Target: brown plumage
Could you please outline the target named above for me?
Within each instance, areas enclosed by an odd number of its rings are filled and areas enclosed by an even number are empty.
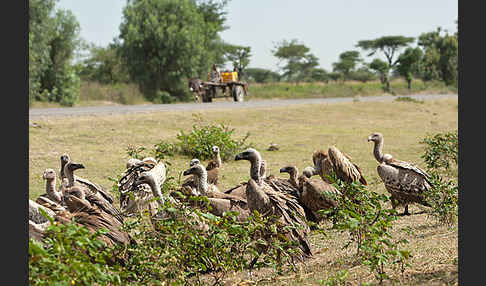
[[[338,206],[337,202],[338,198],[341,194],[333,185],[326,182],[322,180],[317,179],[310,179],[303,175],[298,176],[299,188],[301,191],[300,202],[308,208],[313,214],[318,222],[325,218],[317,212],[320,210],[325,210],[332,209]]]
[[[352,158],[348,155],[342,152],[337,148],[335,146],[331,146],[327,151],[319,150],[315,151],[312,156],[314,167],[316,172],[324,181],[329,182],[329,180],[327,177],[331,172],[332,169],[338,178],[346,182],[350,183],[354,181],[358,181],[364,185],[367,185],[367,182],[362,173],[361,169],[355,164],[351,160]]]
[[[120,211],[103,196],[101,192],[94,191],[86,185],[78,181],[75,177],[73,171],[84,168],[84,165],[71,161],[70,161],[65,164],[63,168],[64,174],[68,180],[68,185],[63,187],[62,191],[65,196],[69,194],[77,194],[79,198],[82,196],[92,204],[97,206],[107,213],[111,215],[121,222],[123,222],[123,217]]]
[[[391,199],[393,210],[399,205],[405,205],[404,215],[409,215],[408,208],[408,203],[418,203],[425,206],[431,206],[425,199],[423,194],[431,188],[430,176],[424,171],[418,167],[411,164],[411,163],[395,159],[389,154],[383,154],[382,150],[384,142],[382,133],[373,133],[368,137],[368,141],[374,142],[374,146],[373,153],[376,160],[380,163],[377,168],[377,171],[384,184],[386,189],[391,195]]]
[[[39,209],[42,209],[49,217],[54,218],[55,216],[55,212],[49,208],[42,205],[29,199],[29,220],[33,221],[34,223],[39,224],[44,223],[48,221],[48,218],[44,217]]]
[[[65,200],[68,207],[72,212],[56,215],[56,219],[62,223],[68,223],[74,218],[75,222],[85,227],[92,232],[94,232],[102,228],[108,229],[108,233],[102,235],[100,238],[110,246],[116,244],[129,244],[132,240],[129,234],[121,229],[123,224],[119,220],[114,218],[112,215],[107,213],[97,206],[92,204],[88,201],[77,197],[73,195],[67,195]]]
[[[46,193],[41,195],[41,196],[45,196],[51,200],[57,203],[62,204],[63,202],[63,194],[61,190],[56,190],[56,172],[52,169],[49,168],[44,171],[43,175],[43,179],[46,180]]]
[[[280,225],[278,229],[287,240],[298,242],[301,253],[300,258],[308,257],[312,256],[311,248],[307,236],[310,230],[304,218],[306,214],[295,197],[285,193],[274,190],[269,184],[264,181],[260,174],[261,157],[259,152],[253,148],[249,148],[235,156],[235,160],[247,160],[251,163],[250,172],[250,179],[246,186],[246,196],[248,205],[250,212],[257,211],[264,217],[273,217],[276,223]],[[290,230],[283,227],[285,226],[294,226]],[[250,268],[256,263],[256,259],[251,263]]]
[[[91,192],[96,193],[100,193],[101,196],[103,196],[105,200],[112,204],[114,203],[114,199],[112,195],[102,186],[92,182],[90,180],[74,175],[74,181],[89,188]],[[64,180],[64,178],[67,178],[66,174],[64,170],[64,166],[71,160],[68,154],[65,153],[61,155],[60,159],[61,163],[61,167],[60,176],[61,180]]]

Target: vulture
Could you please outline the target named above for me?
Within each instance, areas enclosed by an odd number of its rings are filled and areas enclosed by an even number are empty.
[[[220,155],[220,150],[218,146],[212,146],[213,160],[209,161],[206,167],[207,175],[207,179],[208,183],[218,186],[219,175],[219,171],[222,166],[222,161]],[[195,189],[197,188],[197,184],[195,183],[194,176],[190,176],[183,181],[182,187],[184,188],[189,187],[193,194]],[[200,163],[199,159],[196,158],[191,160],[190,166]]]
[[[312,158],[314,165],[315,170],[313,174],[317,173],[324,181],[329,182],[327,176],[333,170],[337,177],[345,182],[350,183],[355,181],[359,181],[362,185],[367,185],[367,182],[362,173],[361,169],[355,164],[351,160],[352,158],[348,155],[342,152],[337,148],[335,146],[331,146],[327,151],[317,150],[313,153]]]
[[[391,203],[394,210],[399,205],[404,205],[405,207],[403,215],[410,215],[408,208],[408,203],[416,203],[430,207],[431,205],[424,199],[424,194],[431,189],[430,175],[418,167],[411,164],[411,163],[395,159],[392,155],[382,153],[383,143],[384,145],[383,135],[380,133],[373,133],[368,138],[368,142],[374,142],[374,146],[373,153],[375,158],[378,162],[377,172],[384,184],[386,189],[391,195]]]
[[[74,181],[80,184],[87,186],[91,191],[92,192],[96,193],[100,193],[100,195],[104,197],[104,199],[110,203],[111,204],[113,204],[114,200],[113,196],[106,190],[101,186],[92,182],[89,180],[74,175]],[[61,181],[68,177],[67,176],[66,171],[65,173],[64,167],[67,163],[71,161],[71,160],[68,154],[64,153],[65,154],[62,154],[60,158],[61,162],[61,168],[60,173]]]
[[[44,206],[33,201],[29,199],[29,221],[32,221],[33,223],[40,224],[50,221],[45,217],[43,216],[39,209],[41,209],[46,212],[46,213],[49,217],[54,218],[56,214],[56,212],[47,207]]]
[[[285,193],[277,191],[261,177],[261,163],[262,159],[260,153],[253,148],[249,148],[235,156],[235,160],[248,160],[250,163],[250,178],[246,186],[246,198],[250,212],[258,211],[264,217],[273,217],[276,223],[280,226],[278,229],[286,240],[294,241],[298,243],[301,253],[298,258],[302,259],[312,256],[311,247],[307,237],[310,229],[305,220],[305,213],[295,197]],[[250,264],[250,270],[258,259],[258,255]],[[266,250],[262,248],[259,253]],[[291,226],[291,228],[285,228],[285,226]]]
[[[226,194],[219,191],[216,185],[208,183],[207,178],[207,170],[200,164],[195,164],[183,172],[184,176],[193,175],[195,182],[197,185],[197,193],[208,198],[211,208],[210,212],[215,215],[222,216],[224,212],[233,211],[238,211],[237,220],[240,221],[246,221],[249,214],[246,200],[240,197],[230,194]]]
[[[101,192],[94,191],[85,184],[78,181],[73,172],[78,169],[82,169],[85,168],[84,165],[71,161],[69,161],[64,165],[63,170],[68,182],[67,186],[62,186],[62,190],[65,196],[68,194],[75,194],[75,193],[89,201],[90,204],[94,204],[100,208],[105,212],[119,220],[121,222],[123,222],[123,217],[118,209],[103,196]]]
[[[148,209],[152,215],[155,215],[158,205],[156,201],[152,200],[153,196],[152,190],[148,184],[140,184],[135,187],[134,182],[137,180],[141,173],[151,170],[158,162],[150,156],[141,160],[133,158],[129,159],[126,166],[127,168],[118,182],[118,189],[120,193],[120,206],[121,210],[125,215],[129,216],[139,212],[143,209]],[[157,176],[166,178],[165,171],[160,170],[158,171],[163,171]]]
[[[59,204],[63,204],[63,194],[61,190],[56,190],[56,172],[52,169],[49,168],[44,171],[43,175],[43,179],[46,180],[46,193],[40,196],[45,197],[52,201],[53,201]]]
[[[298,175],[298,170],[296,166],[286,166],[279,171],[289,173],[289,181],[292,185],[296,186],[299,192],[299,203],[303,206],[306,213],[306,217],[309,220],[317,223],[322,220],[322,216],[317,213],[317,210],[333,208],[337,206],[336,198],[342,194],[332,185],[322,180],[309,179],[311,178],[305,174]]]
[[[167,200],[174,205],[180,205],[180,202],[175,199],[171,196],[164,197],[161,191],[161,189],[166,176],[165,172],[165,165],[161,162],[154,167],[148,171],[141,172],[132,184],[135,188],[139,186],[146,185],[150,188],[151,192],[150,196],[141,199],[144,200],[153,200],[153,198],[159,198],[155,203],[161,204]],[[151,214],[151,219],[163,219],[173,215],[173,213],[168,213],[164,211],[158,212],[158,205],[156,205],[154,209],[151,204],[149,206]],[[194,212],[189,215],[198,223],[195,228],[204,232],[209,231],[209,226],[205,223],[200,220]],[[152,224],[154,221],[152,220]]]

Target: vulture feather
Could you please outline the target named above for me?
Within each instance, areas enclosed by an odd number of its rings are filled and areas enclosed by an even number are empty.
[[[346,182],[350,183],[355,181],[359,181],[362,185],[367,185],[367,182],[363,175],[361,170],[358,165],[357,165],[351,161],[351,157],[334,146],[331,146],[327,151],[319,150],[315,151],[312,157],[314,165],[315,170],[320,177],[326,182],[330,183],[327,177],[333,170],[338,178]]]

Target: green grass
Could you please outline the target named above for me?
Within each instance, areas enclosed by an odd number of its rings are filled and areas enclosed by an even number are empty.
[[[266,99],[275,98],[311,98],[334,97],[372,96],[381,95],[385,94],[379,81],[372,81],[365,83],[354,81],[348,81],[343,83],[339,82],[319,83],[300,83],[296,85],[295,83],[272,83],[264,84],[250,83],[249,89],[252,98]],[[403,95],[423,93],[439,94],[446,93],[457,93],[456,89],[447,86],[441,82],[429,82],[425,83],[420,80],[413,80],[411,90],[408,90],[406,81],[399,79],[391,80],[391,88],[393,93],[397,95]]]
[[[418,104],[406,101],[380,102],[358,102],[304,105],[284,107],[202,111],[196,113],[210,122],[227,124],[235,129],[235,136],[239,138],[250,132],[249,142],[253,142],[268,164],[268,174],[280,176],[279,169],[286,164],[295,164],[300,170],[312,164],[311,155],[314,150],[334,145],[351,156],[353,161],[360,166],[369,184],[369,188],[381,193],[386,192],[376,172],[377,163],[372,154],[372,144],[366,140],[369,134],[377,131],[385,135],[384,152],[392,154],[395,158],[412,162],[424,167],[421,157],[426,146],[418,143],[427,135],[458,129],[458,99],[444,99]],[[70,117],[34,120],[40,127],[29,126],[29,197],[34,199],[46,190],[41,176],[46,168],[60,169],[59,156],[66,151],[73,160],[83,163],[87,169],[78,170],[77,174],[111,189],[112,183],[109,179],[122,173],[128,157],[126,151],[129,146],[143,146],[150,150],[162,140],[175,142],[177,133],[181,130],[190,131],[194,122],[192,112],[177,111],[126,115]],[[457,228],[438,226],[424,214],[400,218],[394,228],[394,235],[408,238],[413,257],[412,268],[402,274],[393,275],[407,285],[421,285],[440,282],[449,285],[457,283]],[[316,285],[343,269],[349,269],[348,280],[351,286],[374,280],[365,266],[355,267],[352,254],[347,250],[341,250],[343,240],[338,232],[329,230],[326,237],[315,232],[310,238],[316,253],[302,273],[285,273],[279,276],[269,269],[259,270],[254,276],[264,284],[279,285]],[[220,175],[221,189],[226,189],[249,178],[249,162],[231,161],[224,162]],[[188,166],[191,158],[178,155],[167,160],[171,163],[169,175],[178,177]],[[280,146],[279,151],[265,151],[271,142]],[[231,279],[241,281],[245,279],[245,273],[236,273]],[[400,229],[409,227],[415,232],[411,235],[405,235]],[[421,208],[413,206],[410,210],[415,212]]]

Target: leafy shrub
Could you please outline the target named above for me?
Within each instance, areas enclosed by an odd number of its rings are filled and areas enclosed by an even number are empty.
[[[386,272],[385,266],[390,264],[401,267],[402,272],[408,264],[407,261],[410,256],[409,251],[399,247],[404,244],[409,242],[406,240],[394,241],[390,232],[393,226],[392,224],[397,218],[395,209],[386,209],[382,206],[390,199],[384,194],[379,194],[373,191],[366,189],[365,186],[358,182],[348,183],[338,179],[335,174],[331,174],[330,179],[334,184],[344,195],[338,198],[338,206],[335,210],[319,211],[330,216],[334,223],[333,228],[350,233],[350,238],[345,247],[349,247],[352,243],[356,243],[357,247],[357,254],[360,258],[363,264],[368,265],[370,270],[381,283],[385,279],[390,278]]]
[[[122,285],[120,278],[115,267],[109,265],[114,253],[112,247],[107,247],[105,243],[97,238],[106,231],[102,229],[92,234],[85,226],[80,226],[75,223],[61,224],[54,223],[51,220],[51,225],[47,228],[46,237],[42,243],[29,238],[29,279],[30,285],[104,285],[108,284],[113,285]]]
[[[146,157],[143,152],[147,150],[146,147],[142,146],[137,146],[129,145],[126,150],[127,151],[127,155],[131,158],[142,159]]]
[[[446,170],[450,169],[452,162],[457,166],[458,162],[458,130],[444,133],[438,133],[432,136],[429,136],[423,139],[420,143],[426,144],[426,148],[424,154],[421,156],[429,169],[441,169]]]
[[[400,96],[402,97],[398,97],[393,101],[402,102],[407,102],[418,103],[422,104],[425,102],[422,100],[418,100],[409,96]]]
[[[427,165],[432,187],[430,191],[426,194],[426,199],[432,206],[431,216],[436,217],[440,223],[451,225],[457,221],[458,211],[458,190],[457,175],[458,153],[458,130],[444,133],[439,133],[425,138],[420,142],[426,144],[426,148],[422,157]]]
[[[160,141],[160,142],[154,145],[154,156],[157,160],[161,160],[175,155],[178,151],[177,147],[175,144],[168,142],[164,141]]]

